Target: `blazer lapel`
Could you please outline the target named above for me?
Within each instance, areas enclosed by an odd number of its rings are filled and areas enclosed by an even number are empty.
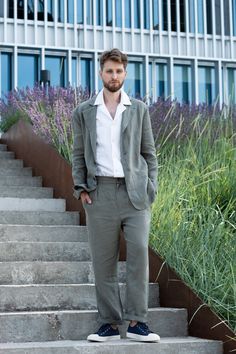
[[[133,105],[127,105],[125,111],[124,110],[122,119],[121,128],[121,133],[123,133],[127,127],[129,123],[132,118],[132,116],[134,113],[135,106],[134,105],[132,101],[131,100],[132,104]]]
[[[94,105],[94,104],[96,97],[94,97],[91,101],[89,105],[88,109],[84,110],[83,115],[84,113],[84,118],[85,124],[89,131],[90,139],[91,144],[93,153],[94,154],[94,158],[96,158],[96,120],[97,106]]]

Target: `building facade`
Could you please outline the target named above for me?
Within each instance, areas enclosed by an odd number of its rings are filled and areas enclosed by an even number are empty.
[[[125,88],[131,95],[147,96],[154,101],[158,96],[176,98],[179,102],[190,103],[236,103],[236,0],[0,0],[0,95],[14,88],[30,87],[40,80],[40,69],[48,69],[51,74],[51,85],[67,86],[67,85],[88,87],[89,91],[98,91],[101,86],[99,75],[99,56],[102,51],[115,47],[127,53],[129,58],[128,73]]]

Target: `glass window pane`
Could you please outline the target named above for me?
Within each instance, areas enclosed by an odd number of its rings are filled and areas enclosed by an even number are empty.
[[[176,4],[176,0],[171,0],[171,30],[173,31],[177,31],[177,16],[176,12],[177,12]]]
[[[167,70],[167,64],[161,63],[156,63],[156,80],[155,78],[156,84],[156,90],[157,98],[160,97],[166,98],[168,95],[168,89]]]
[[[103,24],[103,0],[95,0],[97,1],[96,6],[97,15],[96,16],[97,25],[102,26]]]
[[[186,27],[185,12],[185,1],[183,0],[179,0],[180,14],[180,30],[181,32],[185,32],[186,31]]]
[[[122,27],[122,0],[116,0],[115,3],[115,11],[116,23],[116,27]]]
[[[94,0],[87,0],[87,10],[86,23],[89,25],[93,25],[93,6],[92,1]]]
[[[210,67],[200,67],[198,68],[199,86],[199,103],[205,103],[209,105],[213,104],[213,103],[216,98],[215,74],[215,69]]]
[[[0,53],[1,57],[1,66],[0,70],[1,76],[0,75],[1,85],[1,90],[0,95],[6,93],[12,89],[12,55],[9,53]]]
[[[83,24],[83,0],[77,0],[77,23],[79,24]]]
[[[217,35],[221,35],[221,1],[219,0],[215,0],[215,19],[216,33]]]
[[[24,0],[18,0],[17,3],[17,18],[20,19],[24,19]]]
[[[8,17],[10,18],[14,18],[14,0],[8,0]]]
[[[150,61],[149,66],[149,85],[150,89],[149,92],[147,92],[148,97],[150,98],[150,102],[153,102],[153,65]]]
[[[232,0],[232,11],[233,27],[233,35],[236,36],[236,0]]]
[[[153,0],[153,29],[158,30],[159,30],[159,0]]]
[[[64,0],[58,0],[58,22],[64,22]]]
[[[143,97],[144,93],[144,89],[143,70],[143,65],[142,63],[134,62],[130,62],[128,63],[127,72],[127,77],[124,84],[124,88],[126,92],[130,95],[134,97]]]
[[[140,28],[140,0],[134,0],[134,28]]]
[[[4,6],[3,2],[0,2],[0,17],[3,17],[4,13],[4,12],[3,9],[4,11],[3,6]]]
[[[74,24],[74,0],[67,0],[67,22],[72,24],[73,22]]]
[[[162,4],[163,4],[162,12],[163,14],[163,30],[166,31],[168,30],[168,11],[167,0],[163,0]]]
[[[38,0],[38,16],[37,16],[39,21],[44,21],[44,0]]]
[[[199,0],[197,1],[198,9],[198,33],[204,33],[204,23],[203,18],[204,20],[203,11],[203,0]]]
[[[225,31],[225,35],[230,35],[230,24],[229,17],[230,19],[229,8],[229,1],[225,1],[223,2],[224,4],[224,17]]]
[[[236,91],[235,87],[236,83],[236,68],[229,68],[227,69],[228,75],[228,89],[229,99],[229,103],[234,104],[236,104]]]
[[[174,93],[176,98],[178,102],[183,103],[191,103],[191,89],[192,85],[191,80],[191,67],[186,65],[174,65]]]
[[[20,54],[18,56],[18,87],[20,88],[28,86],[28,87],[32,87],[39,81],[38,72],[38,56],[34,55]],[[27,68],[27,70],[24,69]]]
[[[144,29],[150,29],[150,0],[144,0]]]
[[[81,66],[81,86],[85,89],[89,89],[87,90],[91,93],[94,89],[94,77],[93,62],[91,58],[81,58],[80,62]]]
[[[47,8],[48,6],[47,13],[48,21],[54,21],[54,0],[47,0]]]
[[[27,0],[27,15],[29,20],[34,20],[34,0]]]
[[[188,2],[189,8],[189,32],[194,33],[195,33],[195,13],[194,4],[194,0],[189,0],[189,4]]]
[[[59,86],[63,87],[65,86],[66,78],[66,74],[67,70],[65,62],[66,62],[66,58],[64,57],[50,56],[46,56],[45,61],[45,69],[49,70],[50,72],[50,85],[53,86]]]
[[[211,0],[206,0],[206,4],[207,20],[207,32],[208,34],[212,34],[212,7]]]
[[[112,0],[106,0],[106,25],[108,26],[112,26]]]
[[[131,28],[131,2],[130,0],[126,0],[125,3],[125,27],[127,28]]]
[[[77,85],[77,59],[78,58],[74,57],[72,59],[72,79],[71,86],[76,87]]]

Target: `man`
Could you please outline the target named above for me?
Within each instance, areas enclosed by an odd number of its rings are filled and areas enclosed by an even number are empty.
[[[73,131],[74,135],[73,162],[74,195],[81,200],[86,213],[89,240],[95,277],[95,284],[98,312],[101,326],[97,332],[88,336],[88,341],[102,341],[120,339],[118,326],[124,320],[130,321],[126,336],[134,340],[147,341],[159,341],[161,337],[150,331],[147,325],[149,272],[148,263],[148,240],[150,221],[150,205],[155,200],[157,173],[157,161],[148,108],[143,102],[128,97],[122,88],[126,76],[127,56],[117,49],[113,49],[103,53],[100,58],[100,76],[103,82],[103,88],[97,96],[79,105],[73,113]],[[126,267],[126,306],[123,310],[120,298],[117,274],[117,269],[119,254],[119,237],[121,228],[123,230],[127,248]]]

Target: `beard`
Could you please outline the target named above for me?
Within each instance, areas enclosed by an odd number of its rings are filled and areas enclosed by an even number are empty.
[[[106,84],[103,80],[103,84],[106,89],[111,92],[116,92],[120,90],[123,85],[124,81],[121,82],[117,81],[111,81],[107,83]]]

